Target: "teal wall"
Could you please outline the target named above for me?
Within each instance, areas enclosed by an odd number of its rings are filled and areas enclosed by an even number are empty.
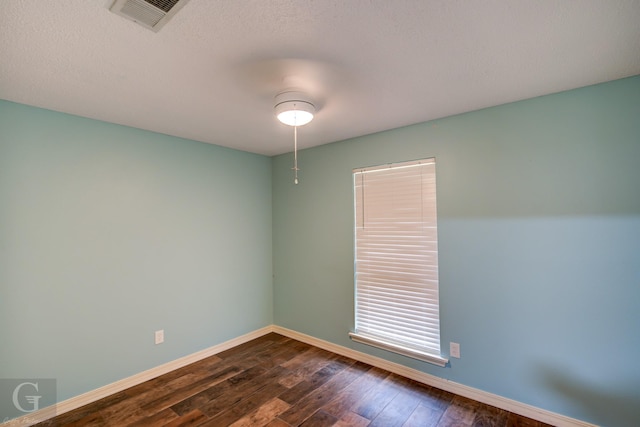
[[[405,365],[447,379],[571,417],[603,425],[622,426],[640,425],[640,168],[640,76],[487,109],[305,150],[299,153],[300,185],[292,184],[291,153],[273,158],[274,313],[276,324]],[[462,357],[441,368],[351,342],[346,334],[353,328],[353,231],[352,168],[422,158],[436,156],[438,195],[442,349],[447,354],[450,340],[461,344]]]
[[[58,400],[63,400],[273,323],[496,394],[565,415],[603,425],[635,425],[640,416],[640,119],[640,76],[515,103],[305,150],[300,153],[301,184],[293,185],[290,154],[270,158],[2,101],[0,101],[0,377],[52,377],[58,380]],[[433,156],[437,158],[442,336],[445,353],[451,340],[461,344],[462,357],[444,369],[351,342],[346,334],[353,328],[353,210],[351,169],[357,167]],[[165,329],[166,343],[153,345],[153,331]]]
[[[270,158],[7,102],[0,100],[0,378],[41,377],[58,379],[58,400],[68,398],[272,324],[272,273],[271,162]],[[165,344],[154,346],[154,330],[165,330]]]

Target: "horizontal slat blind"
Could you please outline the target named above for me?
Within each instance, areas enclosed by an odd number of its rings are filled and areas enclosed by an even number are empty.
[[[440,357],[436,197],[435,174],[435,159],[417,161],[372,168],[354,170],[355,201],[356,277],[356,334],[370,337],[383,342]]]

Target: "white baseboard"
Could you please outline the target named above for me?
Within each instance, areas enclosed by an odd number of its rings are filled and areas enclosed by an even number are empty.
[[[438,377],[392,362],[276,325],[271,325],[252,332],[131,376],[61,402],[52,407],[48,407],[27,415],[0,424],[3,427],[26,427],[46,420],[54,416],[68,412],[159,376],[216,354],[272,332],[363,362],[434,387],[558,427],[597,427],[596,425],[551,412],[513,400]]]
[[[46,420],[54,416],[62,414],[111,395],[159,376],[201,360],[264,335],[273,331],[273,326],[268,326],[252,332],[172,361],[85,393],[60,402],[56,405],[44,408],[40,410],[0,424],[3,427],[26,427]]]
[[[465,397],[511,412],[549,424],[559,427],[597,427],[596,425],[545,410],[497,395],[448,380],[429,374],[392,362],[298,332],[289,329],[274,325],[272,331],[277,333],[338,354],[348,357],[437,388]]]

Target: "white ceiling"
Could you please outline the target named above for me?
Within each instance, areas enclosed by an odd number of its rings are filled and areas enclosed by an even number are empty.
[[[266,155],[292,151],[292,129],[277,122],[273,114],[273,97],[288,86],[299,86],[313,93],[320,109],[314,121],[299,130],[300,149],[473,110],[634,75],[640,74],[640,0],[431,0],[190,0],[157,34],[108,11],[112,0],[2,0],[0,4],[0,98],[12,101]]]

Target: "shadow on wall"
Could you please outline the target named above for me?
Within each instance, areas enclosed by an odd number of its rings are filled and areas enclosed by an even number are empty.
[[[584,413],[589,415],[590,420],[604,427],[623,427],[640,426],[640,378],[628,378],[624,383],[605,388],[573,376],[554,368],[541,367],[539,378],[547,387],[555,391],[560,395],[582,407]]]

